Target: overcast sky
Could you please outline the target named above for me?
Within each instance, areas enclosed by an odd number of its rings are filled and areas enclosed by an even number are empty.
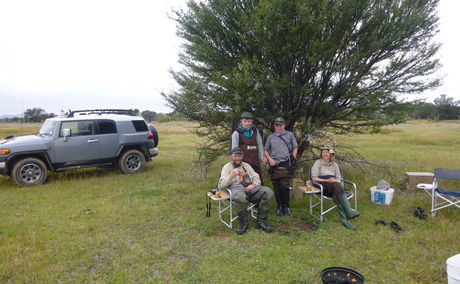
[[[135,108],[160,112],[171,112],[159,93],[171,91],[176,85],[168,72],[172,68],[176,70],[180,68],[177,62],[180,43],[175,33],[175,22],[168,17],[172,7],[185,7],[185,0],[31,0],[0,0],[0,115],[22,113],[26,108],[39,107],[43,108],[48,112],[58,113],[61,109],[118,108]],[[456,29],[460,24],[458,13],[460,6],[460,0],[442,0],[439,9],[441,31],[438,40],[443,43],[440,55],[443,67],[438,75],[445,77],[443,86],[419,97],[431,100],[443,93],[460,101],[460,88],[458,82],[460,78],[458,48],[459,38]]]

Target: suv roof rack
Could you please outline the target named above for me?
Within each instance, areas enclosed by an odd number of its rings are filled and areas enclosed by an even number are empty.
[[[67,115],[67,117],[74,117],[75,113],[79,113],[79,115],[98,114],[115,114],[126,115],[135,116],[135,112],[133,110],[129,109],[95,109],[91,110],[82,110],[70,111]]]

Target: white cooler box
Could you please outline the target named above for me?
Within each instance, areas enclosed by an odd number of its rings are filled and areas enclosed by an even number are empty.
[[[448,284],[460,284],[460,254],[457,254],[447,259],[446,264],[447,264]]]
[[[394,189],[392,188],[387,189],[389,190],[383,190],[377,189],[377,187],[376,186],[372,186],[370,189],[371,193],[371,201],[378,204],[390,205],[392,201],[394,192]]]

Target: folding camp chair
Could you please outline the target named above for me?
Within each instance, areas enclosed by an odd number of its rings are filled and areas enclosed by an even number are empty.
[[[234,203],[232,199],[232,194],[231,190],[225,189],[220,197],[216,197],[210,192],[207,193],[208,198],[215,201],[218,201],[218,213],[220,221],[226,225],[227,227],[231,229],[234,221],[238,218],[237,211],[234,215],[233,208]],[[247,207],[247,211],[252,217],[256,219],[257,217],[256,203],[249,203]],[[219,188],[214,190],[219,191]]]
[[[333,202],[332,197],[324,196],[324,190],[323,186],[319,183],[311,180],[311,170],[309,173],[309,179],[314,189],[312,192],[308,192],[304,191],[304,193],[309,194],[309,208],[310,214],[320,221],[323,222],[323,216],[338,206]],[[343,179],[342,169],[340,168],[341,173],[343,182],[342,183],[344,187],[346,196],[348,200],[354,197],[354,209],[357,210],[357,187],[355,183],[349,180]],[[332,207],[325,208],[325,201],[329,201],[333,203]],[[319,215],[315,215],[314,210],[318,205],[320,210]],[[348,190],[347,187],[352,187],[352,190]]]
[[[451,206],[455,206],[460,209],[460,190],[448,190],[444,189],[439,186],[439,180],[455,180],[460,181],[460,170],[453,170],[438,168],[434,169],[434,178],[432,187],[431,192],[432,204],[432,208],[431,210],[432,216],[435,216],[437,211]]]

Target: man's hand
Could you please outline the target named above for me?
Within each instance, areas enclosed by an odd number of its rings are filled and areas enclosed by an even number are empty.
[[[271,159],[269,159],[269,162],[270,166],[276,166],[276,164],[277,164],[275,160]]]
[[[232,177],[238,176],[240,171],[238,170],[240,169],[236,168],[232,170],[230,174],[231,178]]]
[[[332,183],[336,182],[340,183],[340,180],[339,180],[335,178],[332,177],[328,179],[327,182]]]
[[[250,191],[256,187],[256,185],[254,184],[252,184],[248,186],[244,189],[247,191]]]
[[[264,163],[267,163],[268,161],[266,157],[264,156],[262,159],[263,164]]]

